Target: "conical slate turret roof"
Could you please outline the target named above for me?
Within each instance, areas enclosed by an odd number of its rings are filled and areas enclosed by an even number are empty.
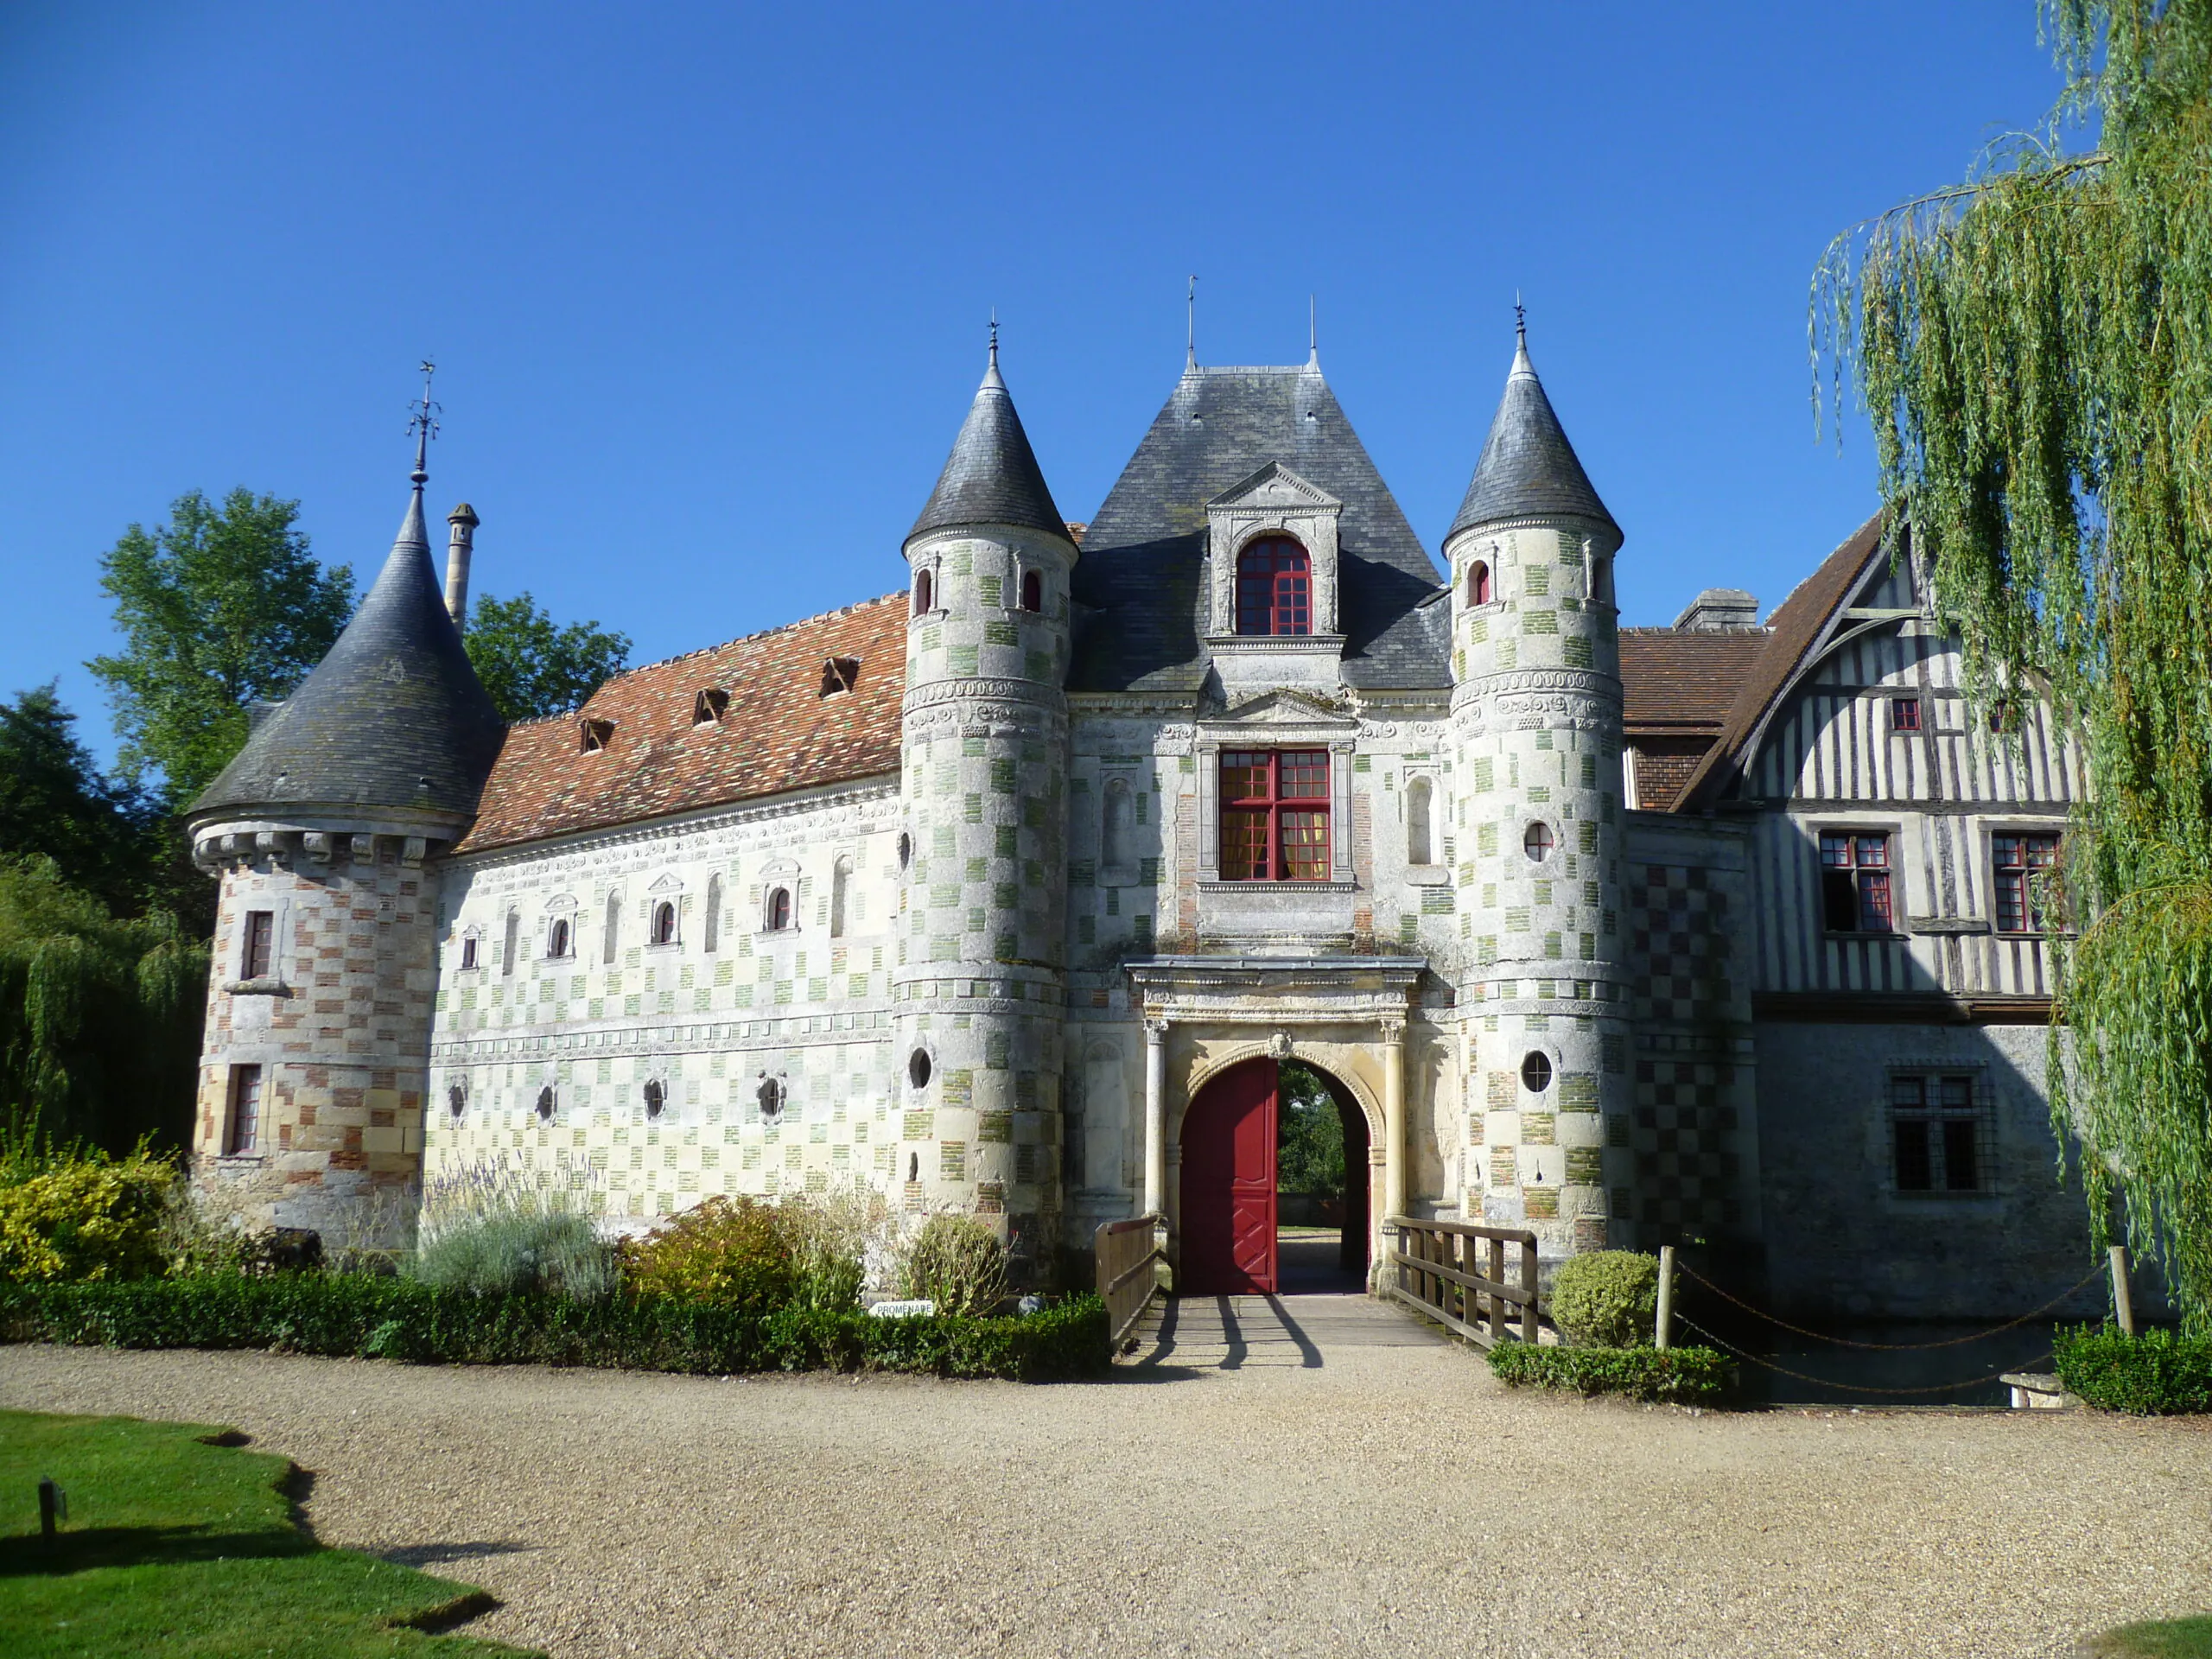
[[[474,816],[483,784],[503,741],[505,725],[471,666],[434,574],[418,480],[392,550],[372,589],[330,652],[301,685],[257,728],[245,747],[191,807],[192,815],[315,808],[388,808]]]
[[[1620,530],[1596,493],[1565,434],[1532,365],[1522,334],[1520,338],[1503,399],[1494,418],[1473,477],[1446,540],[1471,526],[1519,517],[1577,516],[1603,523],[1619,538]]]
[[[1065,538],[1069,532],[1055,505],[1000,372],[994,344],[988,368],[928,503],[914,524],[908,540],[931,531],[964,524],[1000,524],[1045,531]]]

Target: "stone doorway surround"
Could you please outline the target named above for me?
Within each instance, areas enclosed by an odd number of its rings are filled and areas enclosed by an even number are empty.
[[[1369,1134],[1369,1253],[1370,1265],[1388,1261],[1386,1219],[1402,1211],[1407,1192],[1406,1027],[1427,959],[1410,956],[1238,957],[1160,956],[1125,963],[1146,1032],[1143,1207],[1168,1217],[1170,1262],[1180,1262],[1179,1156],[1182,1120],[1190,1103],[1211,1078],[1241,1061],[1262,1055],[1304,1061],[1342,1082],[1366,1118]]]

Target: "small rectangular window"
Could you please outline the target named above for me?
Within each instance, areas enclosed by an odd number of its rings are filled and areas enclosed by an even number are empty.
[[[1921,729],[1921,702],[1917,697],[1896,697],[1890,700],[1891,730],[1914,732]]]
[[[251,911],[246,916],[239,977],[245,980],[256,980],[268,976],[273,969],[273,912],[269,911]]]
[[[1900,1193],[1975,1193],[1989,1190],[1988,1141],[1993,1117],[1975,1075],[1960,1072],[1898,1071],[1891,1075],[1889,1103],[1894,1187]]]
[[[2054,834],[2001,834],[1992,836],[1997,931],[2006,933],[2043,932],[2045,925],[2040,899],[2038,873],[2056,868],[2059,837]]]
[[[463,940],[461,966],[463,970],[474,969],[478,965],[479,939],[474,934],[465,936]]]
[[[1888,835],[1885,834],[1823,833],[1821,837],[1823,925],[1831,933],[1887,934],[1894,931]]]
[[[231,1072],[227,1121],[223,1139],[224,1155],[244,1155],[251,1154],[256,1147],[264,1068],[257,1065],[233,1065]]]

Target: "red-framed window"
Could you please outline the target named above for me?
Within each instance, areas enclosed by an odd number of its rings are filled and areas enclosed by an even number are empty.
[[[1890,838],[1886,833],[1824,833],[1821,837],[1824,925],[1828,932],[1885,934],[1894,931],[1891,879]]]
[[[918,616],[932,610],[933,586],[931,572],[925,568],[917,573],[913,587],[913,613]]]
[[[1288,537],[1268,537],[1251,542],[1239,555],[1236,632],[1242,635],[1309,635],[1312,632],[1311,575],[1309,556],[1302,546]]]
[[[1329,755],[1326,750],[1224,752],[1221,758],[1221,875],[1227,880],[1326,880],[1330,875]]]
[[[1483,606],[1492,602],[1493,595],[1491,570],[1486,561],[1476,561],[1468,570],[1466,603],[1471,606]]]
[[[2041,932],[2045,921],[2035,887],[2035,873],[2056,868],[2059,837],[2053,834],[2001,834],[1992,836],[1997,931],[2008,933]]]
[[[241,960],[241,979],[256,980],[268,976],[273,969],[273,912],[270,911],[249,911],[246,915]]]
[[[263,1068],[258,1065],[240,1065],[231,1069],[228,1114],[223,1137],[224,1155],[236,1156],[251,1154],[256,1150],[262,1090]]]
[[[1896,697],[1890,700],[1891,727],[1893,731],[1915,732],[1922,730],[1922,711],[1920,700],[1916,697]]]

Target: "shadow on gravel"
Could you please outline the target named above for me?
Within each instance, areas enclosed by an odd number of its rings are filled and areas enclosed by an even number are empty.
[[[391,1563],[421,1568],[435,1565],[531,1552],[542,1547],[516,1541],[472,1541],[421,1544],[384,1549],[369,1549],[362,1552]]]

